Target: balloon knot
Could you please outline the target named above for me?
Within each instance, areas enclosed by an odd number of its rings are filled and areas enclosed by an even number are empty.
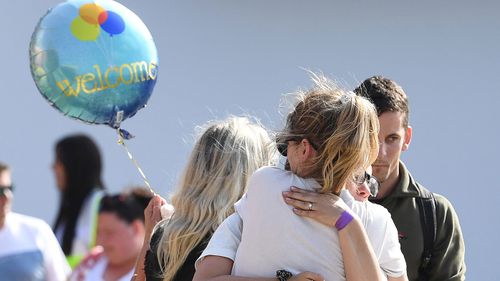
[[[119,128],[118,131],[119,134],[122,139],[128,140],[133,138],[136,137],[127,131],[123,129]]]

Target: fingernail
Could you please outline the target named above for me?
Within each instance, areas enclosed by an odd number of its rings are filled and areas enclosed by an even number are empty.
[[[285,196],[289,196],[290,194],[290,192],[288,191],[284,191],[281,193]]]

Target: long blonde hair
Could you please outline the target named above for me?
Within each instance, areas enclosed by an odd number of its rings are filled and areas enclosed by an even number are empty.
[[[353,93],[342,89],[329,79],[321,75],[312,74],[312,79],[315,87],[307,91],[297,91],[298,100],[292,112],[288,115],[285,130],[278,136],[278,142],[283,142],[305,138],[317,149],[317,155],[308,165],[311,174],[306,176],[314,178],[322,185],[321,193],[331,192],[338,195],[345,184],[351,178],[359,171],[364,171],[376,158],[378,154],[378,138],[379,124],[375,108],[368,100]]]
[[[253,123],[246,117],[231,117],[223,121],[216,122],[208,126],[196,143],[182,177],[178,188],[172,199],[175,212],[165,227],[158,248],[157,257],[163,273],[163,280],[168,281],[172,280],[179,269],[183,264],[189,254],[207,235],[211,235],[227,216],[234,212],[233,205],[245,193],[247,182],[251,174],[260,167],[271,164],[275,151],[272,141],[267,133],[260,125]]]

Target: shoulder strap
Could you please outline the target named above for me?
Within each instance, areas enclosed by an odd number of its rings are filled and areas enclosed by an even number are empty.
[[[418,188],[422,197],[417,197],[416,200],[420,211],[420,215],[423,232],[424,242],[424,248],[419,269],[419,280],[428,280],[429,272],[429,266],[436,238],[437,228],[436,209],[436,205],[435,198],[433,193],[422,187],[418,185]]]
[[[100,202],[104,195],[104,192],[100,191],[98,191],[92,196],[91,201],[92,199],[91,206],[91,214],[90,231],[89,235],[90,239],[88,247],[88,251],[89,250],[96,246],[97,226],[98,217]]]

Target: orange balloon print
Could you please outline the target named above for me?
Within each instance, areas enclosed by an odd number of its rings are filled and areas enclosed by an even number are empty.
[[[85,4],[80,7],[79,12],[80,17],[88,23],[97,25],[101,23],[100,20],[102,20],[100,17],[101,13],[105,12],[105,9],[98,5],[94,3],[88,3],[90,4]]]

